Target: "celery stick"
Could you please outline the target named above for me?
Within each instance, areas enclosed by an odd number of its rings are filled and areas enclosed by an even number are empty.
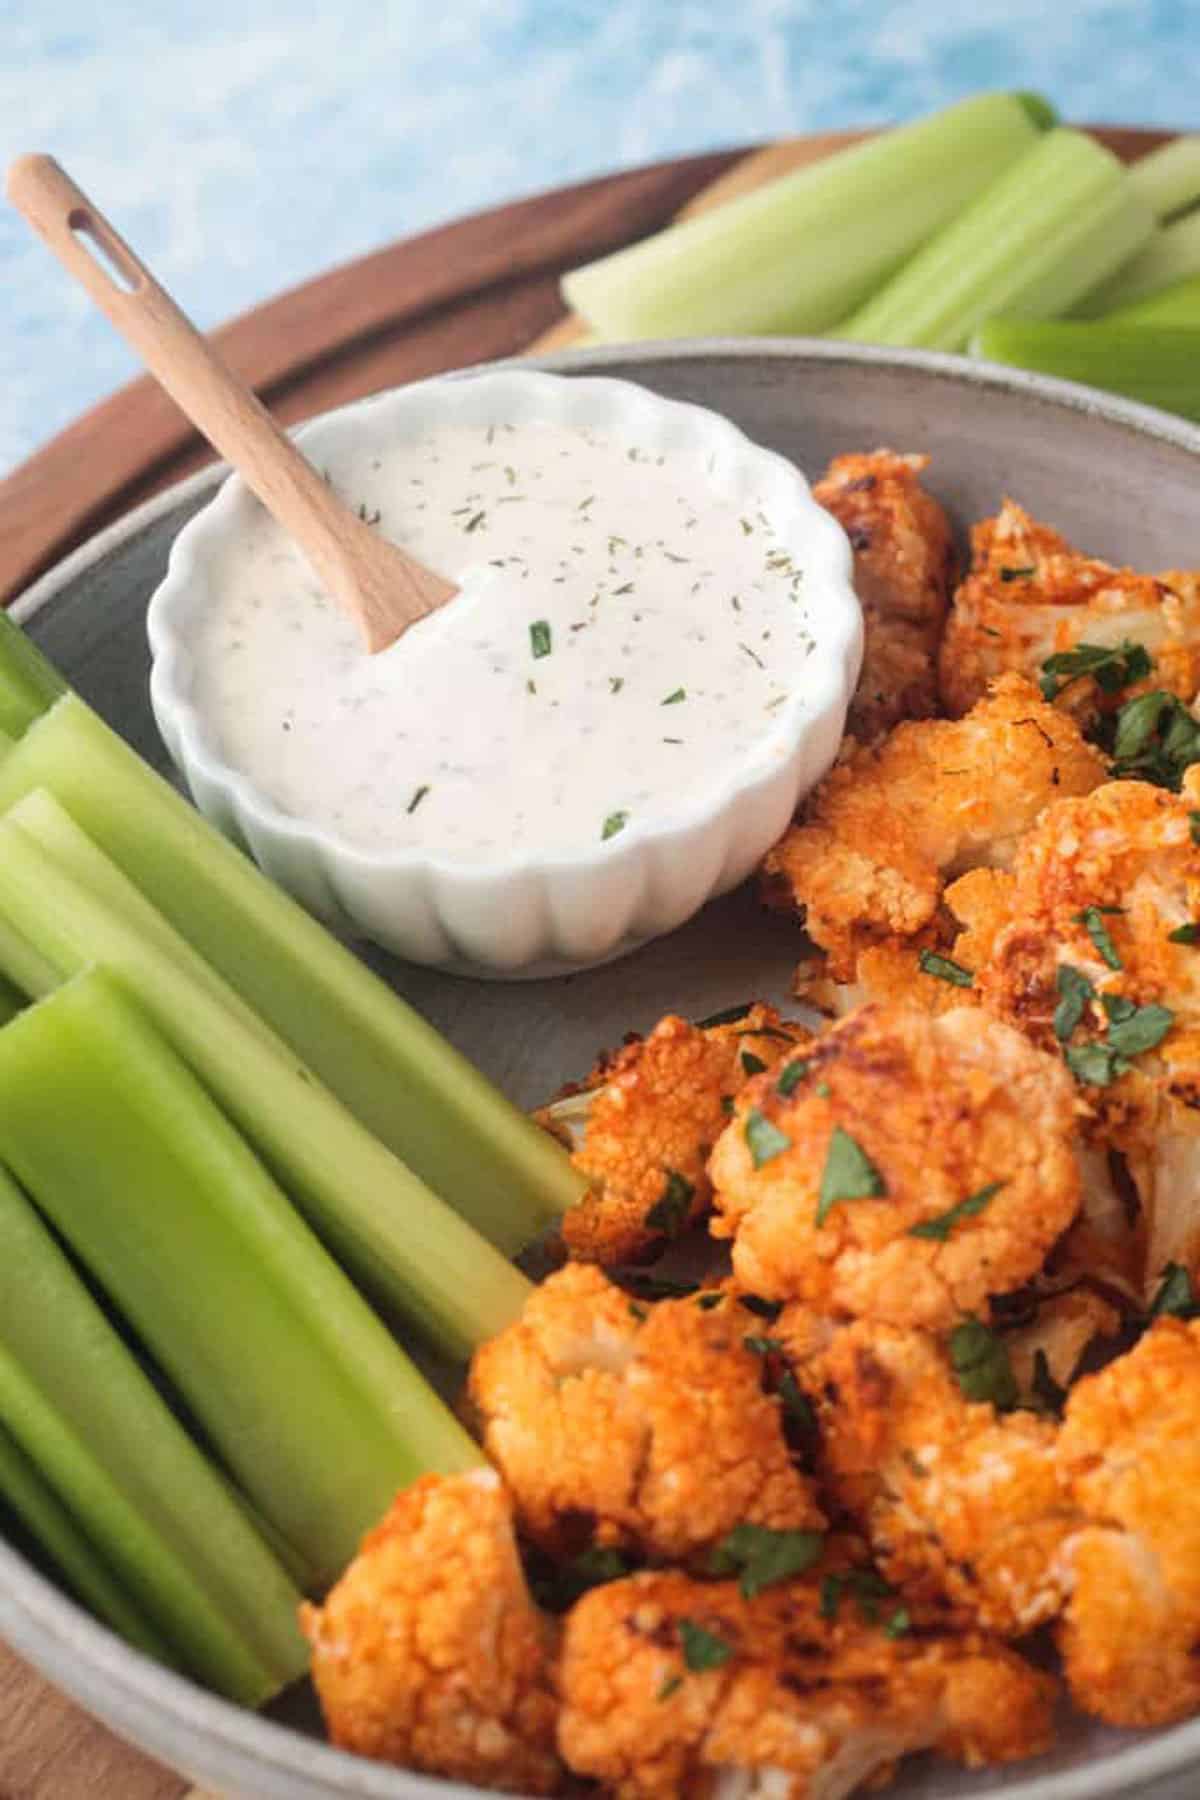
[[[7,817],[51,855],[64,871],[92,890],[105,905],[122,916],[127,924],[176,962],[182,972],[204,985],[278,1052],[286,1054],[285,1044],[164,918],[110,859],[100,850],[47,790],[33,790],[9,809]],[[59,984],[58,973],[51,970],[50,979],[30,990],[40,994]],[[8,929],[0,916],[0,931]]]
[[[1200,275],[1200,212],[1195,212],[1155,232],[1139,252],[1123,263],[1107,281],[1092,289],[1074,310],[1077,316],[1089,318],[1105,315],[1143,299],[1179,282]]]
[[[149,933],[108,904],[104,894],[76,879],[8,817],[0,819],[0,918],[5,919],[67,978],[99,961],[117,975],[266,1161],[321,1236],[364,1284],[399,1309],[451,1356],[463,1357],[518,1316],[530,1289],[522,1274],[373,1137],[293,1054],[276,1050],[213,991],[161,949],[161,931]]]
[[[0,1028],[19,1011],[24,1003],[24,996],[5,979],[0,976]]]
[[[1187,326],[1200,327],[1200,272],[1142,299],[1103,315],[1097,322],[1106,326],[1145,325]]]
[[[11,621],[0,606],[0,730],[9,738],[19,738],[31,723],[68,690],[66,684],[49,662],[20,629]]]
[[[477,1070],[326,930],[264,877],[124,744],[77,696],[69,695],[38,721],[0,765],[0,811],[34,788],[47,787],[88,834],[169,920],[373,1132],[502,1250],[510,1255],[533,1239],[578,1198],[584,1185],[559,1145],[510,1105]],[[0,663],[8,640],[0,633]]]
[[[1138,249],[1154,229],[1150,210],[1130,189],[1122,164],[1092,138],[1065,128],[1048,133],[832,335],[859,341],[956,350],[985,318],[1000,313],[1036,319],[1065,311]]]
[[[41,996],[58,984],[59,976],[55,965],[40,955],[26,939],[10,925],[4,917],[0,915],[0,973],[17,993],[30,997]]]
[[[1129,169],[1129,180],[1160,220],[1165,220],[1200,201],[1200,135],[1182,135],[1139,158]]]
[[[297,1591],[103,1315],[24,1196],[0,1169],[0,1422],[82,1528],[135,1607],[194,1674],[233,1699],[256,1706],[302,1672],[307,1656],[296,1623]],[[50,1131],[66,1137],[62,1110],[52,1115]],[[0,1031],[0,1045],[31,1015]]]
[[[1012,366],[1044,372],[1121,394],[1200,422],[1200,328],[1110,325],[1106,322],[995,320],[987,321],[971,342],[975,353]]]
[[[562,282],[563,299],[605,340],[722,334],[821,332],[842,319],[929,236],[942,227],[1035,142],[1050,113],[1038,98],[998,92],[976,97],[820,161],[567,275]]]
[[[176,1660],[165,1638],[142,1616],[71,1516],[9,1434],[0,1427],[0,1497],[48,1555],[79,1600],[129,1643],[159,1661],[170,1665]]]
[[[250,1500],[309,1562],[311,1586],[336,1578],[399,1488],[428,1470],[453,1471],[478,1464],[482,1455],[320,1245],[200,1084],[104,969],[93,969],[28,1010],[0,1033],[0,1151],[23,1184],[115,1301],[177,1387]]]

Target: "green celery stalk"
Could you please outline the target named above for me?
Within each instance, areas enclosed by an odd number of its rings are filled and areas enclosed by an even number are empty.
[[[1139,158],[1129,169],[1129,179],[1159,219],[1164,220],[1189,208],[1200,200],[1200,135],[1183,134]]]
[[[69,694],[34,724],[0,766],[0,811],[34,789],[45,787],[173,925],[376,1135],[507,1255],[525,1247],[579,1198],[584,1186],[560,1146],[503,1098],[478,1071],[322,926],[268,880],[134,753],[76,696]],[[0,666],[11,642],[0,621]]]
[[[314,1588],[336,1578],[399,1489],[428,1470],[450,1472],[479,1464],[482,1454],[320,1245],[218,1107],[106,970],[95,968],[28,1009],[0,1033],[0,1154],[138,1333],[182,1395],[249,1499],[307,1560]]]
[[[0,914],[0,974],[19,996],[34,996],[48,992],[57,984],[59,977],[55,965],[38,953],[24,936],[13,928],[4,917]]]
[[[1104,315],[1097,322],[1109,326],[1137,325],[1200,326],[1200,272],[1155,293]]]
[[[832,335],[857,341],[958,350],[986,317],[999,314],[1038,318],[1064,312],[1145,243],[1154,228],[1150,209],[1130,188],[1123,165],[1108,151],[1085,134],[1063,128],[1047,133]]]
[[[0,1426],[0,1497],[44,1550],[79,1600],[120,1636],[147,1655],[169,1666],[177,1660],[167,1641],[139,1611],[64,1506],[11,1436]]]
[[[861,302],[922,242],[941,228],[1036,141],[1053,114],[1040,97],[997,92],[978,96],[800,169],[744,196],[569,273],[561,282],[564,300],[604,340],[731,334],[811,333],[825,331]]]
[[[1123,263],[1107,281],[1091,290],[1074,311],[1080,318],[1095,318],[1133,304],[1187,279],[1200,275],[1200,214],[1200,210],[1156,231],[1138,253]]]
[[[0,915],[66,979],[99,962],[114,972],[261,1155],[313,1226],[362,1283],[410,1318],[449,1356],[463,1357],[518,1316],[531,1288],[522,1274],[380,1143],[290,1051],[277,1049],[214,990],[161,948],[165,920],[154,933],[110,903],[114,884],[124,879],[112,868],[102,891],[80,880],[9,816],[0,819]]]
[[[0,1423],[82,1529],[135,1608],[193,1674],[232,1699],[257,1706],[304,1671],[307,1653],[296,1623],[298,1592],[113,1329],[15,1183],[0,1169]],[[28,1015],[0,1032],[1,1045]],[[51,1128],[65,1137],[61,1112]]]
[[[20,1010],[24,1003],[24,996],[5,979],[0,976],[0,1028]]]
[[[6,740],[19,738],[33,721],[44,713],[53,702],[67,691],[66,683],[28,637],[11,621],[0,606],[0,729]],[[0,740],[0,758],[8,745]]]
[[[1039,371],[1118,393],[1200,422],[1200,327],[1163,327],[1152,329],[1144,325],[1110,325],[1106,322],[992,320],[984,324],[972,340],[972,352],[1010,366]]]

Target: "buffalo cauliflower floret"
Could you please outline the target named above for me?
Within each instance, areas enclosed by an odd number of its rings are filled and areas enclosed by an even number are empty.
[[[767,856],[764,866],[768,895],[802,908],[809,936],[830,956],[830,975],[841,982],[854,979],[856,952],[877,942],[912,939],[935,928],[944,883],[976,866],[1008,866],[1020,839],[1052,799],[1088,792],[1104,780],[1107,766],[1070,717],[1046,703],[1024,676],[1004,675],[963,720],[906,722],[873,749],[855,749],[831,771],[809,802],[803,822],[792,827]]]
[[[1096,1522],[1066,1541],[1061,1560],[1072,1591],[1058,1637],[1067,1679],[1077,1705],[1113,1724],[1143,1728],[1168,1723],[1200,1710],[1200,1429],[1200,1326],[1166,1318],[1157,1322],[1133,1350],[1076,1384],[1069,1398],[1059,1442],[1060,1462],[1075,1504]]]
[[[321,1607],[304,1605],[300,1620],[312,1647],[312,1673],[332,1742],[364,1755],[487,1787],[530,1794],[552,1794],[562,1775],[554,1747],[557,1704],[551,1686],[552,1628],[532,1605],[516,1550],[509,1501],[494,1471],[480,1470],[449,1478],[426,1476],[398,1496],[384,1520],[365,1537],[359,1553]]]
[[[1078,1101],[1062,1062],[1034,1049],[1019,1033],[968,1007],[936,1017],[908,1008],[866,1007],[832,1028],[806,1053],[803,1078],[782,1082],[765,1074],[748,1086],[710,1161],[716,1208],[712,1232],[733,1239],[733,1271],[743,1287],[775,1299],[799,1299],[822,1311],[937,1329],[950,1325],[966,1312],[988,1313],[989,1297],[1027,1282],[1078,1209],[1081,1188],[1072,1143]]]
[[[1121,658],[1099,673],[1113,684],[1110,694],[1082,670],[1089,659],[1079,658],[1054,679],[1060,704],[1087,715],[1101,699],[1111,706],[1119,687],[1122,700],[1152,684],[1191,702],[1200,688],[1200,577],[1176,570],[1158,576],[1137,574],[1079,554],[1060,534],[1035,520],[1009,499],[995,518],[983,521],[972,530],[972,566],[955,595],[940,654],[940,694],[949,713],[958,716],[975,704],[996,674],[1015,669],[1035,679],[1046,660],[1084,645],[1119,652],[1123,645],[1136,644],[1147,650],[1154,666],[1152,682],[1145,670],[1128,684],[1121,680]]]
[[[1200,1116],[1200,847],[1196,832],[1199,770],[1189,772],[1180,796],[1135,780],[1107,783],[1086,797],[1062,801],[1047,810],[1021,846],[1012,869],[1008,922],[977,979],[983,1002],[1045,1046],[1063,1049],[1092,1111],[1090,1138],[1125,1155],[1144,1208],[1145,1280],[1153,1284],[1168,1260],[1195,1264],[1200,1253]]]
[[[485,1446],[510,1486],[523,1529],[552,1551],[577,1550],[581,1526],[598,1544],[627,1547],[657,1558],[683,1558],[714,1545],[740,1523],[803,1530],[823,1523],[811,1484],[792,1462],[779,1399],[763,1391],[763,1357],[745,1341],[761,1335],[761,1322],[725,1291],[647,1304],[632,1300],[591,1265],[571,1264],[537,1288],[520,1321],[476,1352],[469,1391],[483,1421]]]
[[[810,1036],[802,1028],[785,1023],[771,1007],[755,1004],[737,1017],[706,1027],[669,1014],[645,1038],[634,1040],[592,1072],[582,1092],[542,1110],[541,1121],[579,1138],[571,1160],[592,1186],[564,1218],[561,1230],[570,1255],[608,1265],[640,1258],[684,1230],[707,1211],[711,1192],[705,1165],[712,1146],[727,1120],[732,1099],[752,1075]]]
[[[1056,1426],[1024,1410],[999,1416],[992,1404],[967,1400],[945,1349],[925,1333],[858,1321],[837,1331],[824,1349],[805,1357],[787,1308],[775,1328],[796,1361],[797,1375],[812,1401],[820,1424],[821,1474],[827,1493],[861,1528],[884,1575],[922,1615],[1007,1636],[1022,1635],[1058,1613],[1065,1597],[1064,1577],[1055,1564],[1056,1553],[1077,1519],[1061,1486],[1055,1455]]]
[[[920,484],[929,457],[899,454],[883,449],[868,454],[858,453],[837,456],[813,490],[814,498],[836,518],[848,535],[854,558],[854,585],[863,607],[865,634],[863,670],[846,722],[853,736],[871,740],[903,719],[927,717],[936,710],[936,658],[947,610],[953,550],[949,523],[941,506]]]
[[[1052,1682],[1009,1651],[978,1637],[904,1636],[902,1615],[885,1613],[868,1625],[848,1594],[832,1607],[817,1581],[794,1581],[745,1600],[733,1583],[698,1583],[677,1572],[645,1573],[595,1590],[578,1603],[567,1621],[559,1676],[562,1702],[558,1743],[573,1771],[597,1779],[619,1800],[671,1800],[680,1795],[719,1794],[728,1800],[770,1795],[773,1800],[841,1800],[882,1775],[904,1754],[930,1747],[971,1766],[1018,1759],[1041,1752],[1049,1744]]]

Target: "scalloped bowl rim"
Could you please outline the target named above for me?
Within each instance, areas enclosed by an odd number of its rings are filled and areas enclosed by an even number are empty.
[[[371,851],[281,807],[217,752],[191,695],[193,660],[177,624],[210,543],[227,542],[227,527],[246,506],[249,491],[239,475],[227,476],[211,502],[188,522],[172,544],[167,574],[150,601],[146,619],[153,655],[151,690],[156,715],[165,710],[178,734],[177,763],[190,778],[193,769],[226,798],[247,836],[262,831],[315,857],[327,868],[341,865],[359,875],[426,871],[464,887],[485,888],[502,879],[530,874],[585,876],[634,862],[648,843],[667,846],[697,830],[704,831],[778,778],[782,752],[797,760],[830,712],[848,702],[847,662],[861,638],[861,610],[851,583],[852,555],[841,526],[814,500],[806,475],[780,454],[754,442],[741,428],[710,407],[661,397],[632,380],[597,376],[584,383],[545,371],[502,363],[431,378],[367,397],[312,418],[293,433],[300,447],[332,462],[357,425],[404,412],[411,399],[472,383],[561,397],[583,386],[623,404],[683,421],[690,430],[722,444],[745,466],[762,467],[791,489],[789,514],[772,522],[783,544],[808,558],[813,585],[825,609],[811,624],[819,650],[802,664],[810,684],[780,709],[770,728],[733,770],[691,800],[625,828],[618,843],[548,854],[524,853],[466,863],[415,847]]]
[[[58,1686],[155,1755],[182,1768],[196,1755],[190,1772],[206,1781],[253,1782],[269,1800],[326,1800],[334,1794],[359,1800],[446,1800],[447,1795],[480,1796],[483,1790],[368,1761],[237,1706],[145,1657],[98,1622],[25,1559],[0,1539],[0,1633]],[[1096,416],[1192,453],[1200,463],[1200,429],[1157,409],[1070,382],[938,352],[889,349],[824,340],[706,339],[677,344],[605,347],[538,358],[537,365],[553,372],[626,364],[639,347],[656,363],[722,359],[752,363],[812,361],[856,367],[876,365],[1054,404],[1084,416]],[[1200,1718],[1160,1730],[1115,1752],[1065,1771],[1018,1775],[989,1789],[1001,1800],[1086,1800],[1142,1794],[1150,1783],[1200,1767]],[[113,523],[41,576],[13,605],[12,616],[24,624],[87,571],[181,504],[213,487],[224,471],[210,467],[195,473]]]

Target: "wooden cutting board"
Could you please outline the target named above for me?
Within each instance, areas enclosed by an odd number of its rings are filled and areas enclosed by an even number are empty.
[[[234,321],[213,334],[225,357],[289,424],[388,386],[526,350],[568,347],[582,335],[578,323],[564,318],[556,284],[562,271],[655,231],[682,211],[706,210],[860,138],[861,132],[795,138],[751,152],[721,152],[663,163],[552,192],[455,222],[332,271]],[[7,603],[63,556],[140,502],[211,460],[211,453],[151,379],[137,380],[88,412],[0,483],[0,603]],[[0,1800],[214,1800],[113,1737],[0,1645]],[[1168,132],[1098,127],[1097,135],[1128,161],[1172,136]]]

